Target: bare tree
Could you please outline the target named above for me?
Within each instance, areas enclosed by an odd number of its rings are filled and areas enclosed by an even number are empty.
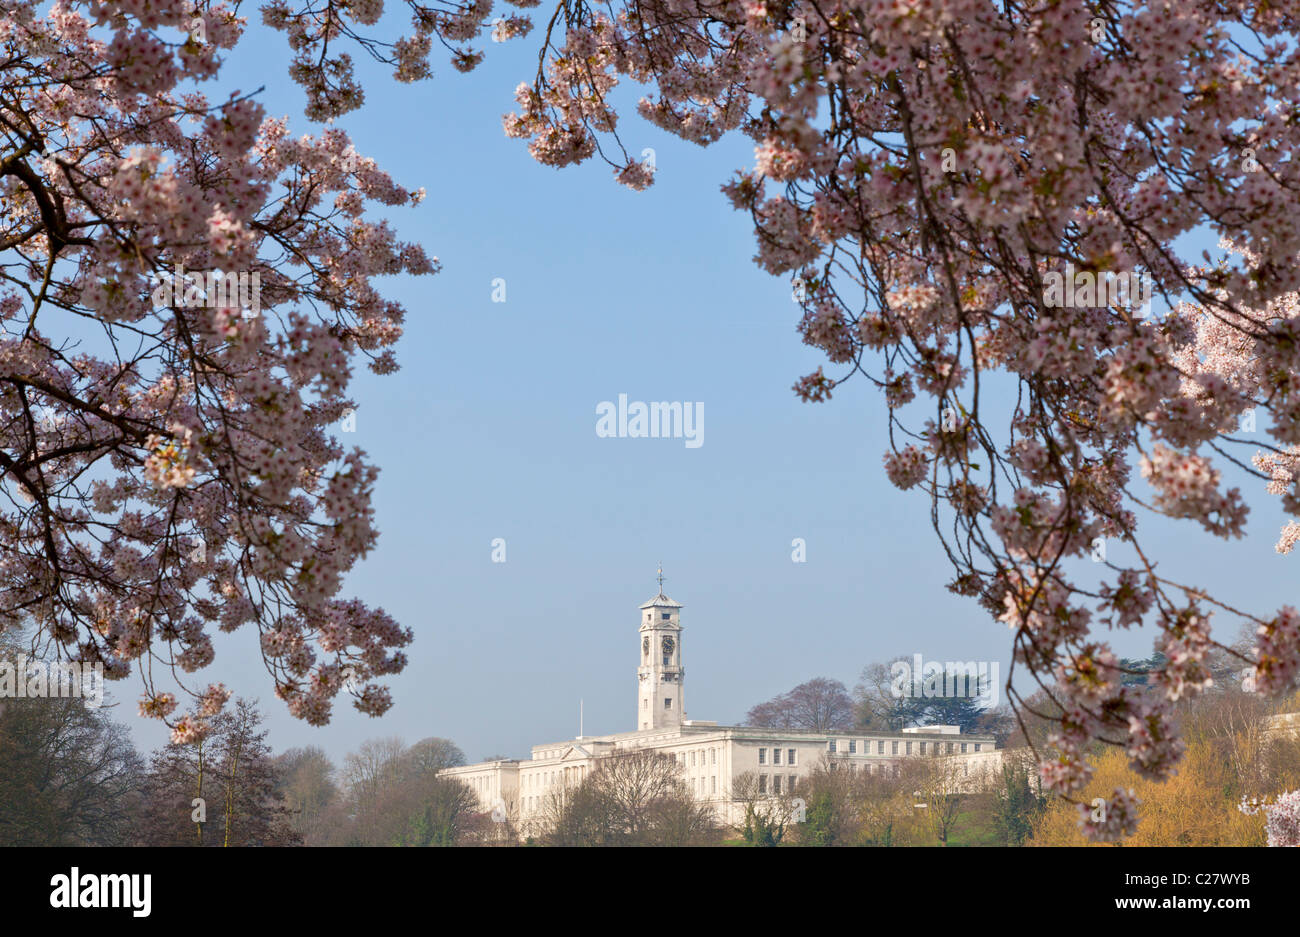
[[[956,823],[960,808],[969,785],[965,782],[958,759],[944,755],[916,759],[908,765],[917,786],[913,793],[917,799],[913,807],[918,810],[922,825],[934,835],[940,845],[946,846]]]
[[[649,750],[635,750],[604,756],[578,785],[567,790],[552,792],[543,807],[550,826],[544,839],[558,845],[684,845],[708,840],[717,830],[712,808],[696,801],[682,778],[678,762],[669,755]]]
[[[746,770],[732,781],[731,794],[732,800],[739,803],[742,811],[740,821],[736,828],[744,840],[751,845],[768,847],[780,845],[783,841],[792,818],[793,808],[788,795],[776,795],[767,790],[759,774]]]
[[[138,806],[143,764],[125,728],[109,719],[108,708],[91,708],[81,699],[70,697],[0,698],[0,845],[122,845],[130,842],[132,822]],[[0,630],[0,658],[17,671],[20,654],[35,662],[43,658],[39,644],[19,629]]]
[[[820,731],[850,728],[853,724],[853,702],[842,682],[818,677],[797,686],[788,692],[752,707],[747,714],[747,724],[753,726]]]
[[[450,845],[498,837],[499,826],[482,826],[475,817],[479,813],[477,797],[463,782],[443,775],[446,768],[465,764],[464,753],[449,739],[432,737],[407,747],[399,737],[368,740],[344,759],[343,779],[348,813],[345,835],[337,838],[352,845]]]
[[[590,784],[582,783],[573,787],[555,786],[543,795],[539,814],[533,823],[534,829],[547,844],[561,846],[582,846],[613,845],[616,840],[609,804],[600,797]]]
[[[417,742],[407,751],[406,756],[410,770],[419,773],[436,773],[446,768],[462,766],[467,763],[464,753],[455,743],[448,739],[436,737],[430,737]]]
[[[859,820],[858,841],[863,845],[888,847],[903,843],[916,822],[916,802],[910,771],[904,771],[911,765],[895,764],[886,766],[883,774],[865,776],[859,775],[855,787],[855,804]]]
[[[144,784],[143,804],[136,840],[144,846],[270,846],[302,844],[293,827],[291,810],[284,803],[278,776],[255,703],[240,698],[234,707],[212,718],[210,732],[202,740],[169,744],[153,754]]]
[[[477,810],[465,821],[465,830],[457,845],[506,846],[518,846],[522,836],[530,832],[538,824],[530,824],[529,829],[525,830],[521,817],[521,802],[517,795],[511,797],[507,791],[488,811]]]
[[[143,767],[124,727],[110,721],[102,710],[89,709],[82,700],[71,698],[6,699],[0,711],[0,845],[122,845],[129,842]]]
[[[911,715],[907,700],[893,693],[894,680],[888,663],[876,662],[865,667],[855,688],[855,711],[857,725],[862,728],[878,731],[898,732],[910,724]]]
[[[415,809],[405,805],[397,817],[405,816],[405,823],[394,844],[412,846],[450,846],[464,844],[467,835],[473,828],[473,818],[479,813],[477,796],[466,784],[453,778],[427,775],[422,778],[413,778],[406,782],[418,784]]]
[[[398,736],[365,740],[356,751],[344,757],[343,778],[352,829],[349,841],[358,845],[388,845],[397,832],[391,823],[394,793],[404,774],[407,748]]]
[[[290,824],[308,846],[331,845],[331,833],[340,828],[346,820],[346,813],[339,788],[334,780],[336,769],[324,750],[316,746],[289,749],[275,760],[279,791],[290,813]]]
[[[796,799],[793,803],[795,807],[793,832],[795,841],[800,845],[813,846],[854,845],[860,839],[862,822],[858,802],[862,796],[861,773],[847,770],[824,753],[821,762],[808,776],[800,779]]]

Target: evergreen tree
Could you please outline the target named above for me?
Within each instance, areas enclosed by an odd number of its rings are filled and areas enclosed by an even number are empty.
[[[1032,837],[1034,824],[1045,807],[1046,799],[1031,787],[1028,767],[1024,763],[1016,762],[1002,766],[1002,787],[998,794],[994,820],[1002,845],[1019,846]]]

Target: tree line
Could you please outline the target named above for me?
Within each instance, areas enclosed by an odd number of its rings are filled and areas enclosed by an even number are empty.
[[[1081,807],[1049,797],[1034,764],[1053,752],[1054,700],[1043,691],[1028,699],[1029,716],[1020,721],[995,707],[966,709],[941,698],[900,701],[882,689],[886,665],[871,665],[853,694],[837,681],[817,677],[750,709],[749,724],[793,729],[896,731],[910,724],[950,723],[995,735],[1006,754],[996,772],[972,782],[957,759],[941,755],[903,760],[892,774],[854,770],[851,759],[829,755],[780,795],[765,790],[752,772],[731,779],[734,815],[721,815],[694,797],[673,756],[646,750],[624,751],[599,759],[578,783],[546,794],[540,811],[521,818],[516,800],[485,806],[469,786],[446,773],[467,760],[455,742],[434,736],[409,745],[395,736],[368,740],[337,764],[317,745],[272,752],[256,700],[239,699],[212,720],[212,731],[200,740],[174,741],[145,756],[136,750],[125,728],[110,717],[111,707],[94,708],[75,698],[0,699],[0,845],[291,846],[450,846],[455,845],[658,846],[741,844],[755,846],[1059,845],[1084,843],[1078,811],[1117,788],[1133,791],[1144,820],[1133,843],[1151,845],[1263,845],[1265,819],[1242,804],[1267,804],[1300,786],[1300,736],[1273,729],[1272,716],[1300,710],[1300,696],[1271,704],[1244,690],[1225,660],[1210,659],[1213,687],[1176,710],[1188,748],[1183,771],[1164,783],[1145,777],[1130,764],[1120,739],[1097,741],[1088,753],[1093,772]],[[1124,660],[1129,681],[1139,683],[1162,666],[1159,660]]]

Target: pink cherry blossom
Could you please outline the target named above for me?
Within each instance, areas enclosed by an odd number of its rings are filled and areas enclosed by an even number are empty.
[[[755,159],[721,187],[725,199],[753,220],[758,266],[801,281],[799,333],[827,362],[793,384],[801,400],[825,403],[842,382],[861,375],[882,390],[892,446],[883,467],[893,485],[926,492],[954,569],[953,588],[1014,629],[1015,658],[1066,710],[1051,750],[1040,752],[1045,782],[1069,797],[1085,781],[1088,742],[1123,739],[1136,771],[1166,777],[1181,753],[1170,707],[1209,686],[1204,655],[1219,648],[1252,665],[1260,691],[1282,691],[1300,670],[1295,614],[1230,608],[1199,584],[1183,583],[1144,546],[1138,521],[1147,512],[1187,521],[1216,538],[1239,539],[1247,531],[1248,497],[1264,488],[1300,519],[1300,126],[1289,116],[1300,69],[1287,5],[1251,8],[1249,42],[1242,39],[1241,10],[1209,3],[1004,5],[981,0],[836,0],[829,5],[733,0],[642,0],[598,8],[562,4],[565,34],[550,45],[537,78],[519,88],[504,127],[541,162],[558,167],[615,151],[622,145],[609,91],[626,79],[647,88],[637,112],[657,127],[704,146],[735,130],[752,139]],[[1090,636],[1094,617],[1113,628],[1154,624],[1168,664],[1141,688],[1117,680],[1109,645]],[[1104,824],[1084,823],[1090,835],[1108,840],[1130,832],[1137,817],[1130,796],[1119,792]],[[1214,639],[1209,629],[1235,620],[1258,629],[1251,658]],[[1201,229],[1220,236],[1220,257],[1185,257],[1186,235]],[[1288,553],[1300,538],[1300,521],[1289,521],[1276,548]],[[1077,564],[1089,557],[1102,582],[1080,586]],[[619,182],[642,189],[646,179],[613,160]],[[944,411],[962,415],[952,426],[934,420]]]

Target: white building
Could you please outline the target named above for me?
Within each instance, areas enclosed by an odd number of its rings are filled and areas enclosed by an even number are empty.
[[[485,810],[510,817],[521,831],[531,832],[545,814],[549,795],[580,783],[602,756],[634,749],[652,749],[676,758],[683,778],[697,799],[712,804],[721,823],[737,821],[741,806],[730,797],[735,778],[748,771],[757,774],[761,790],[776,795],[786,793],[827,758],[846,770],[895,775],[900,758],[951,755],[958,770],[974,783],[999,766],[1002,754],[991,736],[962,735],[957,726],[932,726],[895,733],[863,732],[818,732],[719,725],[715,722],[686,719],[681,614],[682,605],[664,595],[660,576],[660,593],[641,607],[637,677],[637,730],[599,737],[584,737],[534,746],[531,759],[486,762],[445,770],[445,774],[463,781],[476,792]]]

